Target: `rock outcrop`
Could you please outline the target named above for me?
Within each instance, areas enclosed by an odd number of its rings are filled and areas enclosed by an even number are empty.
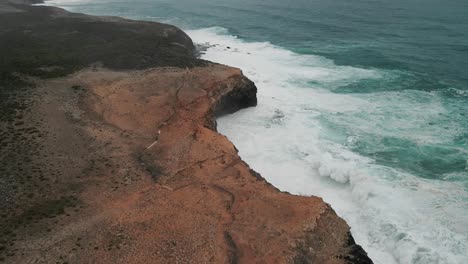
[[[0,117],[1,177],[0,260],[9,263],[372,263],[360,246],[356,245],[345,222],[321,198],[296,196],[277,190],[239,158],[236,149],[227,138],[216,132],[215,116],[232,113],[240,108],[256,105],[256,87],[237,69],[200,60],[193,55],[193,43],[183,32],[171,26],[156,23],[132,21],[115,18],[100,18],[71,13],[55,8],[5,4],[10,7],[0,14],[0,51],[3,60],[0,65],[2,96]]]

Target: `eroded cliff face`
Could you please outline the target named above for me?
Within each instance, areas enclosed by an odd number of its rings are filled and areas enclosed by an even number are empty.
[[[227,114],[256,104],[256,87],[237,69],[198,60],[191,55],[191,41],[186,42],[184,33],[177,37],[154,34],[151,28],[161,33],[173,27],[142,22],[149,29],[131,33],[142,38],[154,38],[160,47],[173,50],[165,56],[159,50],[149,55],[137,48],[137,43],[130,41],[129,50],[121,50],[120,58],[115,58],[112,52],[99,58],[100,63],[66,76],[59,76],[98,59],[90,55],[78,58],[79,43],[72,44],[75,38],[62,40],[70,45],[72,66],[56,58],[45,63],[24,64],[23,58],[15,56],[22,50],[12,47],[2,65],[2,88],[11,91],[21,88],[16,96],[5,98],[16,104],[5,105],[1,116],[2,139],[2,194],[0,201],[4,209],[1,222],[0,260],[12,263],[371,263],[363,249],[354,243],[346,223],[320,198],[296,196],[278,191],[240,159],[235,148],[227,138],[216,132],[215,115]],[[28,19],[28,26],[10,16],[0,18],[15,26],[0,34],[0,44],[6,45],[7,37],[13,37],[18,44],[23,42],[22,26],[34,28],[39,24],[69,23],[71,28],[79,27],[88,49],[92,49],[93,37],[104,28],[121,25],[121,29],[138,27],[138,22],[102,19],[73,14],[70,18],[65,11],[58,20],[55,11],[41,10],[35,16],[29,8],[15,5]],[[61,33],[67,26],[37,32],[38,35],[26,37],[43,41],[42,33],[52,38],[68,36]],[[27,52],[50,60],[50,50],[28,46]],[[117,43],[125,43],[119,32],[115,32]],[[129,58],[128,64],[120,64],[121,58]],[[175,37],[180,45],[170,44]],[[16,111],[5,111],[12,106]],[[120,70],[106,69],[98,65]]]
[[[78,192],[73,192],[81,206],[79,211],[71,211],[68,216],[58,216],[55,223],[41,224],[55,228],[47,230],[26,228],[19,237],[25,237],[30,231],[34,238],[16,241],[15,247],[20,253],[7,259],[13,263],[36,261],[46,263],[64,260],[70,263],[351,263],[370,263],[362,249],[353,242],[346,224],[321,198],[295,196],[278,191],[240,159],[234,146],[215,130],[214,111],[226,108],[233,110],[233,105],[255,104],[255,86],[243,76],[241,70],[219,65],[191,68],[158,68],[141,71],[118,72],[102,69],[89,69],[67,77],[39,83],[42,98],[33,113],[44,118],[44,129],[60,138],[58,142],[44,143],[44,148],[68,159],[59,172],[60,176],[74,171],[75,176],[60,186],[77,186]],[[68,194],[69,188],[61,191]],[[223,102],[230,102],[223,108]]]

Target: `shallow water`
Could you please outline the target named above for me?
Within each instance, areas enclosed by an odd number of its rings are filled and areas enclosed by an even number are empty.
[[[259,87],[259,105],[217,120],[219,131],[229,137],[240,151],[240,156],[278,188],[295,193],[321,196],[349,223],[357,242],[363,246],[376,263],[468,263],[468,133],[468,14],[468,2],[459,0],[357,1],[302,1],[244,0],[236,1],[180,0],[94,1],[49,1],[73,11],[160,21],[175,24],[185,29],[196,43],[210,46],[202,58],[241,68]]]

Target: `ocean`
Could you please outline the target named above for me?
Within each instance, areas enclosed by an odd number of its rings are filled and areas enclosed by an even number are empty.
[[[369,254],[375,263],[468,264],[468,1],[464,0],[241,0],[235,1],[219,0],[54,0],[46,2],[72,11],[100,15],[112,15],[174,24],[185,30],[203,51],[202,58],[240,68],[258,87],[259,105],[218,119],[218,130],[233,142],[246,162],[279,189],[297,194],[321,196],[347,221],[356,240]]]

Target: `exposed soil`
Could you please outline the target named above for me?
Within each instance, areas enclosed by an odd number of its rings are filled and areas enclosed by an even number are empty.
[[[237,69],[196,59],[192,41],[179,29],[164,24],[73,14],[57,8],[28,6],[0,1],[0,235],[0,262],[13,263],[371,263],[365,252],[353,240],[346,223],[320,198],[295,196],[277,190],[239,158],[236,149],[228,139],[216,132],[216,115],[232,113],[240,108],[256,105],[256,86]]]

